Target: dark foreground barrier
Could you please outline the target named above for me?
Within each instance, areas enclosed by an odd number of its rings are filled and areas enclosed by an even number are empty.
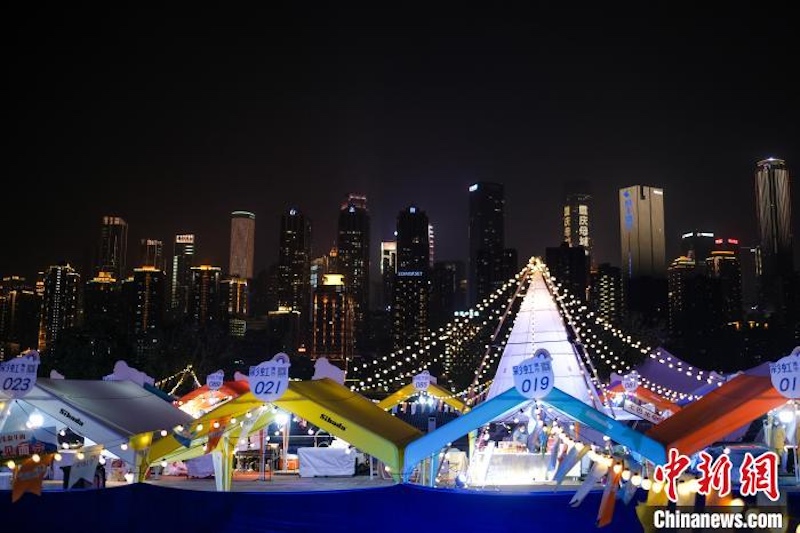
[[[599,491],[590,493],[579,508],[569,508],[570,492],[548,493],[544,492],[515,494],[431,489],[417,486],[401,485],[381,488],[324,492],[258,493],[217,493],[166,488],[147,484],[135,484],[111,489],[44,493],[39,497],[28,494],[12,505],[9,491],[0,492],[0,530],[24,533],[85,533],[168,532],[172,533],[279,532],[405,532],[481,532],[527,532],[546,531],[558,533],[587,532],[642,532],[635,510],[635,501],[628,505],[617,502],[612,524],[599,530],[594,526],[601,495]],[[790,496],[789,508],[796,517],[800,495],[795,493]]]

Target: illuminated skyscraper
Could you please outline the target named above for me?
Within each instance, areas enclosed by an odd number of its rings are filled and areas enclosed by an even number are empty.
[[[355,330],[354,326],[355,312],[355,300],[348,292],[343,274],[325,274],[321,285],[314,292],[312,357],[325,357],[331,360],[343,361],[346,370],[347,362],[351,360],[353,355]]]
[[[84,290],[84,318],[87,324],[94,324],[106,322],[120,322],[122,318],[122,300],[120,292],[120,283],[107,272],[101,272],[92,279],[87,281]]]
[[[504,188],[502,184],[485,182],[479,182],[469,186],[469,249],[468,284],[471,306],[485,298],[506,280],[503,264],[504,240]]]
[[[714,288],[717,293],[715,310],[718,326],[742,320],[742,271],[740,257],[740,247],[738,239],[730,238],[715,238],[714,247],[705,261],[707,274],[714,282]]]
[[[138,266],[140,267],[151,266],[163,271],[165,268],[163,254],[163,243],[161,240],[153,239],[140,239],[140,257]]]
[[[563,211],[563,239],[570,247],[583,246],[588,256],[592,255],[591,224],[591,196],[588,192],[588,186],[581,182],[574,182],[567,185],[566,196]]]
[[[244,278],[249,280],[253,278],[254,247],[255,223],[255,214],[247,211],[233,211],[231,214],[231,229],[229,270],[228,274],[232,277]]]
[[[769,158],[758,162],[755,174],[755,187],[758,225],[760,241],[761,271],[759,282],[760,307],[769,316],[775,316],[780,323],[786,319],[791,305],[791,282],[793,274],[793,245],[790,177],[785,163],[782,159]]]
[[[192,282],[191,286],[190,315],[194,323],[201,327],[220,320],[222,308],[220,290],[221,267],[206,265],[190,267]]]
[[[192,281],[191,269],[194,261],[196,243],[194,234],[180,234],[175,236],[171,274],[170,308],[174,317],[179,318],[186,316],[189,312]]]
[[[715,236],[713,232],[706,232],[695,231],[682,234],[681,241],[681,254],[695,261],[696,268],[706,269],[706,260],[710,257],[715,245]]]
[[[248,280],[241,278],[230,278],[221,281],[220,285],[221,291],[221,298],[224,314],[224,318],[227,319],[229,332],[232,336],[243,337],[246,331],[246,319],[249,313],[248,300]]]
[[[622,282],[620,269],[607,263],[603,263],[591,271],[590,308],[600,317],[615,325],[620,324],[623,314]]]
[[[77,325],[79,310],[79,299],[80,275],[67,262],[49,268],[45,275],[44,284],[44,291],[40,321],[38,347],[39,351],[48,350],[58,339],[59,335],[64,329]]]
[[[621,260],[623,276],[627,279],[642,277],[664,278],[666,273],[664,221],[664,189],[647,186],[637,185],[624,188],[619,191],[620,208]]]
[[[15,356],[27,349],[35,349],[38,344],[39,316],[41,305],[41,298],[36,295],[32,286],[28,285],[23,277],[15,276],[6,276],[0,282],[0,354],[7,358]]]
[[[151,335],[159,331],[163,324],[163,318],[165,299],[165,275],[163,271],[153,266],[145,266],[134,269],[133,280],[135,286],[136,298],[134,313],[134,326],[133,330],[136,335]]]
[[[278,275],[278,310],[291,311],[296,311],[300,313],[300,319],[301,337],[307,331],[310,318],[309,308],[311,303],[310,282],[311,236],[311,222],[299,210],[292,208],[281,217]]]
[[[380,267],[382,279],[382,286],[383,290],[382,299],[382,308],[386,309],[391,306],[393,299],[394,284],[396,276],[397,266],[397,245],[396,241],[381,241],[381,260]]]
[[[369,307],[370,236],[370,218],[366,206],[366,197],[351,194],[340,211],[338,223],[338,235],[337,240],[339,273],[344,275],[344,284],[347,288],[347,292],[352,299],[354,304],[353,314],[354,339],[356,350],[364,343],[366,319]]]
[[[96,266],[94,273],[107,272],[117,279],[120,279],[126,275],[127,243],[128,243],[128,225],[125,220],[120,217],[114,216],[106,216],[102,217],[101,235]]]
[[[392,332],[394,349],[398,349],[417,341],[422,341],[428,329],[428,308],[430,285],[429,263],[428,218],[424,212],[413,205],[399,213],[397,220],[397,268],[392,309]]]

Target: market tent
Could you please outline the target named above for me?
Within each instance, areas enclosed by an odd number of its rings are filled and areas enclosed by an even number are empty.
[[[674,413],[680,411],[682,407],[642,386],[638,386],[632,393],[629,393],[645,403],[650,403],[660,410],[668,410]],[[606,390],[610,392],[626,392],[621,382],[617,381],[612,383]]]
[[[422,435],[420,431],[386,412],[371,401],[328,378],[309,381],[290,381],[286,394],[272,404],[308,421],[384,462],[394,472],[401,472],[404,448],[408,443]],[[204,428],[193,435],[193,439],[197,440],[208,434],[212,421],[227,417],[238,417],[264,404],[249,391],[219,406],[191,424],[192,429],[201,423]],[[149,459],[151,463],[160,460],[179,450],[182,445],[171,435],[151,446]]]
[[[102,445],[115,455],[132,464],[135,460],[134,445],[124,451],[120,446],[127,445],[135,436],[170,429],[178,425],[191,423],[192,417],[140,386],[130,381],[77,380],[39,378],[30,393],[15,401],[34,407],[69,428],[76,433]]]
[[[430,383],[424,392],[429,396],[441,400],[459,412],[463,412],[469,409],[467,405],[456,397],[453,393],[434,383]],[[420,393],[421,391],[417,390],[413,384],[408,384],[385,398],[377,404],[381,409],[388,410],[407,399]]]
[[[697,452],[730,434],[744,425],[786,403],[787,399],[778,393],[772,385],[769,373],[769,363],[757,367],[735,377],[698,400],[686,406],[679,412],[649,430],[647,435],[663,444],[667,448],[677,448],[682,454],[691,454]]]
[[[634,368],[641,377],[659,386],[677,393],[687,395],[696,395],[697,389],[708,384],[720,384],[725,382],[725,376],[713,371],[707,371],[696,368],[659,346],[656,350],[649,355],[643,362]]]
[[[409,478],[415,466],[425,458],[436,453],[448,443],[479,427],[492,421],[505,414],[521,408],[531,401],[520,394],[514,387],[476,406],[472,410],[416,440],[406,447],[405,458],[404,481]],[[557,388],[553,388],[547,396],[540,401],[573,420],[596,430],[656,463],[661,464],[666,460],[666,454],[663,446],[654,440],[632,429]]]

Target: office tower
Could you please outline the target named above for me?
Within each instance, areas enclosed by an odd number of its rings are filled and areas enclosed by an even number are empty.
[[[114,277],[108,272],[100,272],[92,279],[87,281],[84,290],[84,318],[86,323],[98,325],[109,322],[122,322],[122,299],[120,289],[120,285]]]
[[[717,316],[717,322],[720,327],[730,323],[742,321],[742,278],[741,263],[739,257],[739,240],[732,238],[717,238],[706,262],[707,275],[714,281],[715,299],[716,304],[714,312]]]
[[[165,267],[163,255],[163,241],[156,239],[140,239],[140,253],[138,267],[150,266],[163,271]]]
[[[38,344],[39,315],[41,306],[41,298],[35,294],[33,287],[27,284],[24,277],[14,276],[6,276],[0,282],[0,354],[6,358],[15,356],[27,349],[35,349]]]
[[[399,213],[397,220],[397,268],[392,309],[393,348],[398,349],[422,340],[428,330],[429,267],[428,218],[424,212],[413,205]]]
[[[191,275],[191,293],[189,315],[196,326],[203,327],[219,321],[221,308],[220,289],[221,267],[206,265],[190,267]]]
[[[582,246],[588,255],[592,254],[591,224],[592,198],[588,191],[588,184],[581,182],[572,182],[567,184],[563,212],[563,239],[570,246]]]
[[[434,228],[432,224],[429,224],[428,228],[429,250],[429,267],[433,268],[434,263],[435,251],[435,243]]]
[[[365,197],[351,194],[339,214],[338,226],[337,249],[338,268],[336,272],[344,275],[343,283],[347,287],[347,291],[354,303],[354,316],[353,320],[355,351],[359,350],[365,341],[365,329],[369,306],[370,237],[370,220]]]
[[[278,310],[295,311],[300,312],[300,319],[301,337],[307,331],[310,318],[309,308],[311,300],[310,285],[311,233],[311,223],[299,210],[292,208],[281,217],[279,260],[278,299]]]
[[[620,226],[623,276],[627,279],[640,277],[663,278],[665,274],[664,194],[663,189],[648,186],[636,185],[619,190],[620,208]]]
[[[196,239],[194,234],[177,234],[173,246],[173,254],[171,274],[170,307],[173,317],[180,318],[187,316],[189,312],[192,281],[191,269],[196,251]]]
[[[382,281],[382,308],[387,309],[391,307],[393,301],[394,285],[397,269],[397,245],[396,241],[381,241],[381,264],[380,262]]]
[[[699,326],[692,321],[699,315],[698,303],[704,299],[710,300],[710,291],[702,290],[703,274],[697,271],[694,260],[685,256],[680,256],[674,260],[668,269],[668,280],[669,332],[674,337],[682,337],[688,334],[690,329]]]
[[[466,268],[463,261],[437,261],[433,265],[430,304],[430,329],[435,329],[443,326],[452,320],[456,311],[465,309],[466,303],[465,284],[462,283],[466,273]]]
[[[270,339],[276,343],[275,349],[289,354],[302,353],[306,349],[301,346],[300,337],[300,313],[297,311],[285,310],[268,311],[267,325],[267,329]]]
[[[585,302],[588,297],[587,291],[589,286],[590,264],[589,257],[582,245],[570,246],[565,240],[560,247],[546,247],[545,262],[550,273],[562,289],[566,289],[571,296]]]
[[[46,272],[44,280],[44,290],[40,320],[38,347],[39,351],[49,350],[58,339],[61,332],[65,329],[77,325],[79,310],[79,298],[80,276],[67,262],[49,267]]]
[[[165,301],[165,275],[163,271],[153,266],[144,266],[134,269],[133,280],[136,296],[133,330],[135,335],[152,335],[158,333],[163,325],[163,317]]]
[[[485,182],[479,182],[469,186],[469,274],[468,281],[470,297],[469,305],[473,305],[487,297],[495,289],[506,281],[503,265],[504,237],[504,188],[502,184]]]
[[[97,261],[94,274],[101,272],[107,272],[117,279],[120,279],[126,275],[126,268],[128,233],[128,225],[125,220],[120,217],[114,216],[105,216],[102,218],[101,235]]]
[[[706,259],[710,257],[711,253],[715,246],[715,236],[713,232],[706,232],[695,231],[684,233],[681,238],[681,254],[695,261],[696,268],[704,269],[706,265]]]
[[[791,282],[793,275],[793,245],[790,178],[785,162],[779,159],[769,158],[758,162],[755,174],[755,186],[758,228],[760,237],[761,271],[759,282],[761,310],[768,316],[776,318],[779,323],[786,321],[790,312],[792,291]]]
[[[238,337],[243,337],[246,332],[247,326],[246,320],[249,311],[248,302],[248,280],[244,278],[230,278],[221,281],[220,285],[221,293],[221,298],[224,314],[228,324],[229,333],[233,336]]]
[[[230,258],[228,274],[232,277],[244,278],[249,280],[253,278],[254,247],[255,225],[255,214],[247,211],[232,211],[231,216]]]
[[[739,247],[739,258],[741,270],[742,298],[742,309],[745,315],[752,315],[758,312],[759,291],[758,285],[761,274],[761,265],[760,250],[758,246],[750,246],[744,245]]]
[[[615,325],[619,325],[623,315],[622,280],[620,269],[607,263],[603,263],[591,271],[590,300],[590,309],[602,318]]]
[[[325,274],[322,283],[314,292],[313,315],[313,331],[312,354],[314,358],[323,357],[344,362],[343,369],[347,369],[348,362],[352,360],[354,347],[356,301],[347,289],[345,276],[341,274]]]

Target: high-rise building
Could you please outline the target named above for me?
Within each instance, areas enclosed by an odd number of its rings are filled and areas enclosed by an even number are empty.
[[[583,301],[587,301],[590,271],[589,257],[583,246],[570,246],[565,240],[560,247],[546,247],[545,261],[550,273],[562,287],[568,291],[570,295]]]
[[[381,260],[380,264],[381,268],[382,284],[383,292],[381,306],[384,309],[390,308],[393,301],[394,285],[397,269],[397,241],[381,241]]]
[[[627,279],[641,277],[664,278],[666,274],[664,220],[664,194],[663,189],[649,186],[637,185],[624,188],[619,191],[620,209],[621,259],[623,276]]]
[[[44,282],[44,290],[40,320],[38,347],[39,351],[47,350],[57,341],[61,332],[66,328],[76,326],[79,314],[79,299],[80,275],[67,262],[52,266],[46,272]]]
[[[592,251],[591,226],[592,197],[588,192],[588,185],[582,182],[572,182],[567,185],[563,213],[563,239],[570,246],[582,246],[591,257]]]
[[[221,267],[206,265],[190,267],[191,275],[191,293],[189,313],[194,324],[201,327],[220,321],[221,304],[220,289]]]
[[[468,282],[471,306],[487,297],[494,290],[507,280],[503,271],[504,229],[504,188],[502,184],[485,182],[478,182],[469,186],[469,249]]]
[[[194,261],[196,241],[194,234],[179,234],[175,236],[171,274],[170,308],[174,318],[181,318],[189,314],[192,280],[191,269]]]
[[[163,240],[145,238],[140,240],[140,257],[138,266],[142,267],[149,266],[163,271],[165,268],[163,253]]]
[[[128,225],[126,221],[120,217],[114,216],[106,216],[102,217],[101,235],[97,259],[94,275],[100,272],[107,272],[117,279],[120,279],[126,275],[126,269],[128,234]]]
[[[122,322],[122,300],[120,292],[120,285],[114,277],[108,272],[100,272],[92,279],[87,281],[84,290],[84,319],[87,324],[96,324],[104,322]]]
[[[35,293],[33,287],[27,284],[24,277],[16,276],[6,276],[0,282],[0,355],[4,357],[16,356],[24,350],[36,348],[38,344],[39,315],[41,306],[41,299]]]
[[[428,228],[429,250],[429,267],[433,268],[435,260],[435,243],[434,228],[432,224],[429,224]]]
[[[311,230],[311,221],[297,209],[293,208],[282,216],[279,240],[280,241],[278,275],[278,310],[295,311],[300,313],[300,333],[303,338],[308,328],[310,317],[309,309],[311,301],[310,284]]]
[[[466,296],[462,282],[465,276],[465,265],[463,261],[436,261],[433,266],[430,302],[430,328],[434,329],[443,326],[452,320],[455,312],[466,308]]]
[[[742,307],[745,315],[757,315],[759,298],[759,291],[758,286],[761,275],[761,262],[759,246],[752,246],[744,245],[739,247],[739,258],[741,270],[742,298]]]
[[[163,271],[153,266],[144,266],[134,269],[133,278],[136,294],[136,302],[134,312],[134,319],[133,330],[136,335],[152,335],[158,333],[162,327],[165,301],[165,275]]]
[[[312,356],[315,358],[322,357],[343,362],[345,370],[353,355],[355,329],[354,325],[356,304],[354,299],[347,290],[345,276],[341,274],[325,274],[321,285],[314,290]]]
[[[758,162],[755,174],[755,188],[761,259],[761,274],[759,282],[761,310],[768,316],[774,317],[780,322],[784,322],[791,309],[791,282],[793,275],[793,243],[790,177],[785,163],[782,159],[769,158]]]
[[[703,274],[697,271],[694,259],[684,256],[680,256],[674,260],[668,269],[668,278],[669,332],[674,337],[683,337],[693,328],[698,326],[694,321],[700,313],[699,304],[705,300],[706,304],[710,299],[710,287],[706,286]]]
[[[718,315],[717,322],[720,326],[730,323],[741,321],[742,317],[742,280],[741,263],[739,257],[739,240],[732,238],[715,238],[714,247],[705,261],[707,274],[714,282],[715,300],[718,304],[714,313]]]
[[[221,298],[224,314],[228,324],[229,333],[233,336],[238,337],[243,337],[247,329],[247,318],[249,313],[248,300],[248,280],[244,278],[230,278],[221,281],[220,285],[221,293]]]
[[[393,348],[397,349],[422,340],[428,330],[428,306],[430,285],[429,264],[428,219],[426,213],[413,205],[399,213],[397,220],[397,268],[392,309]]]
[[[706,232],[695,231],[682,234],[681,241],[681,254],[695,261],[696,268],[704,269],[706,265],[706,261],[711,255],[711,253],[715,246],[715,236],[713,232]]]
[[[370,218],[366,206],[366,197],[351,194],[339,213],[337,245],[338,255],[338,272],[344,275],[343,283],[354,303],[353,317],[354,341],[355,349],[358,350],[365,342],[365,329],[369,306],[370,237]]]
[[[590,300],[590,308],[599,316],[612,324],[619,325],[623,315],[622,283],[621,270],[607,263],[603,263],[591,271]]]
[[[229,275],[232,277],[244,278],[249,280],[253,279],[253,273],[255,233],[255,214],[248,211],[233,211],[231,214],[231,227],[230,250]]]

